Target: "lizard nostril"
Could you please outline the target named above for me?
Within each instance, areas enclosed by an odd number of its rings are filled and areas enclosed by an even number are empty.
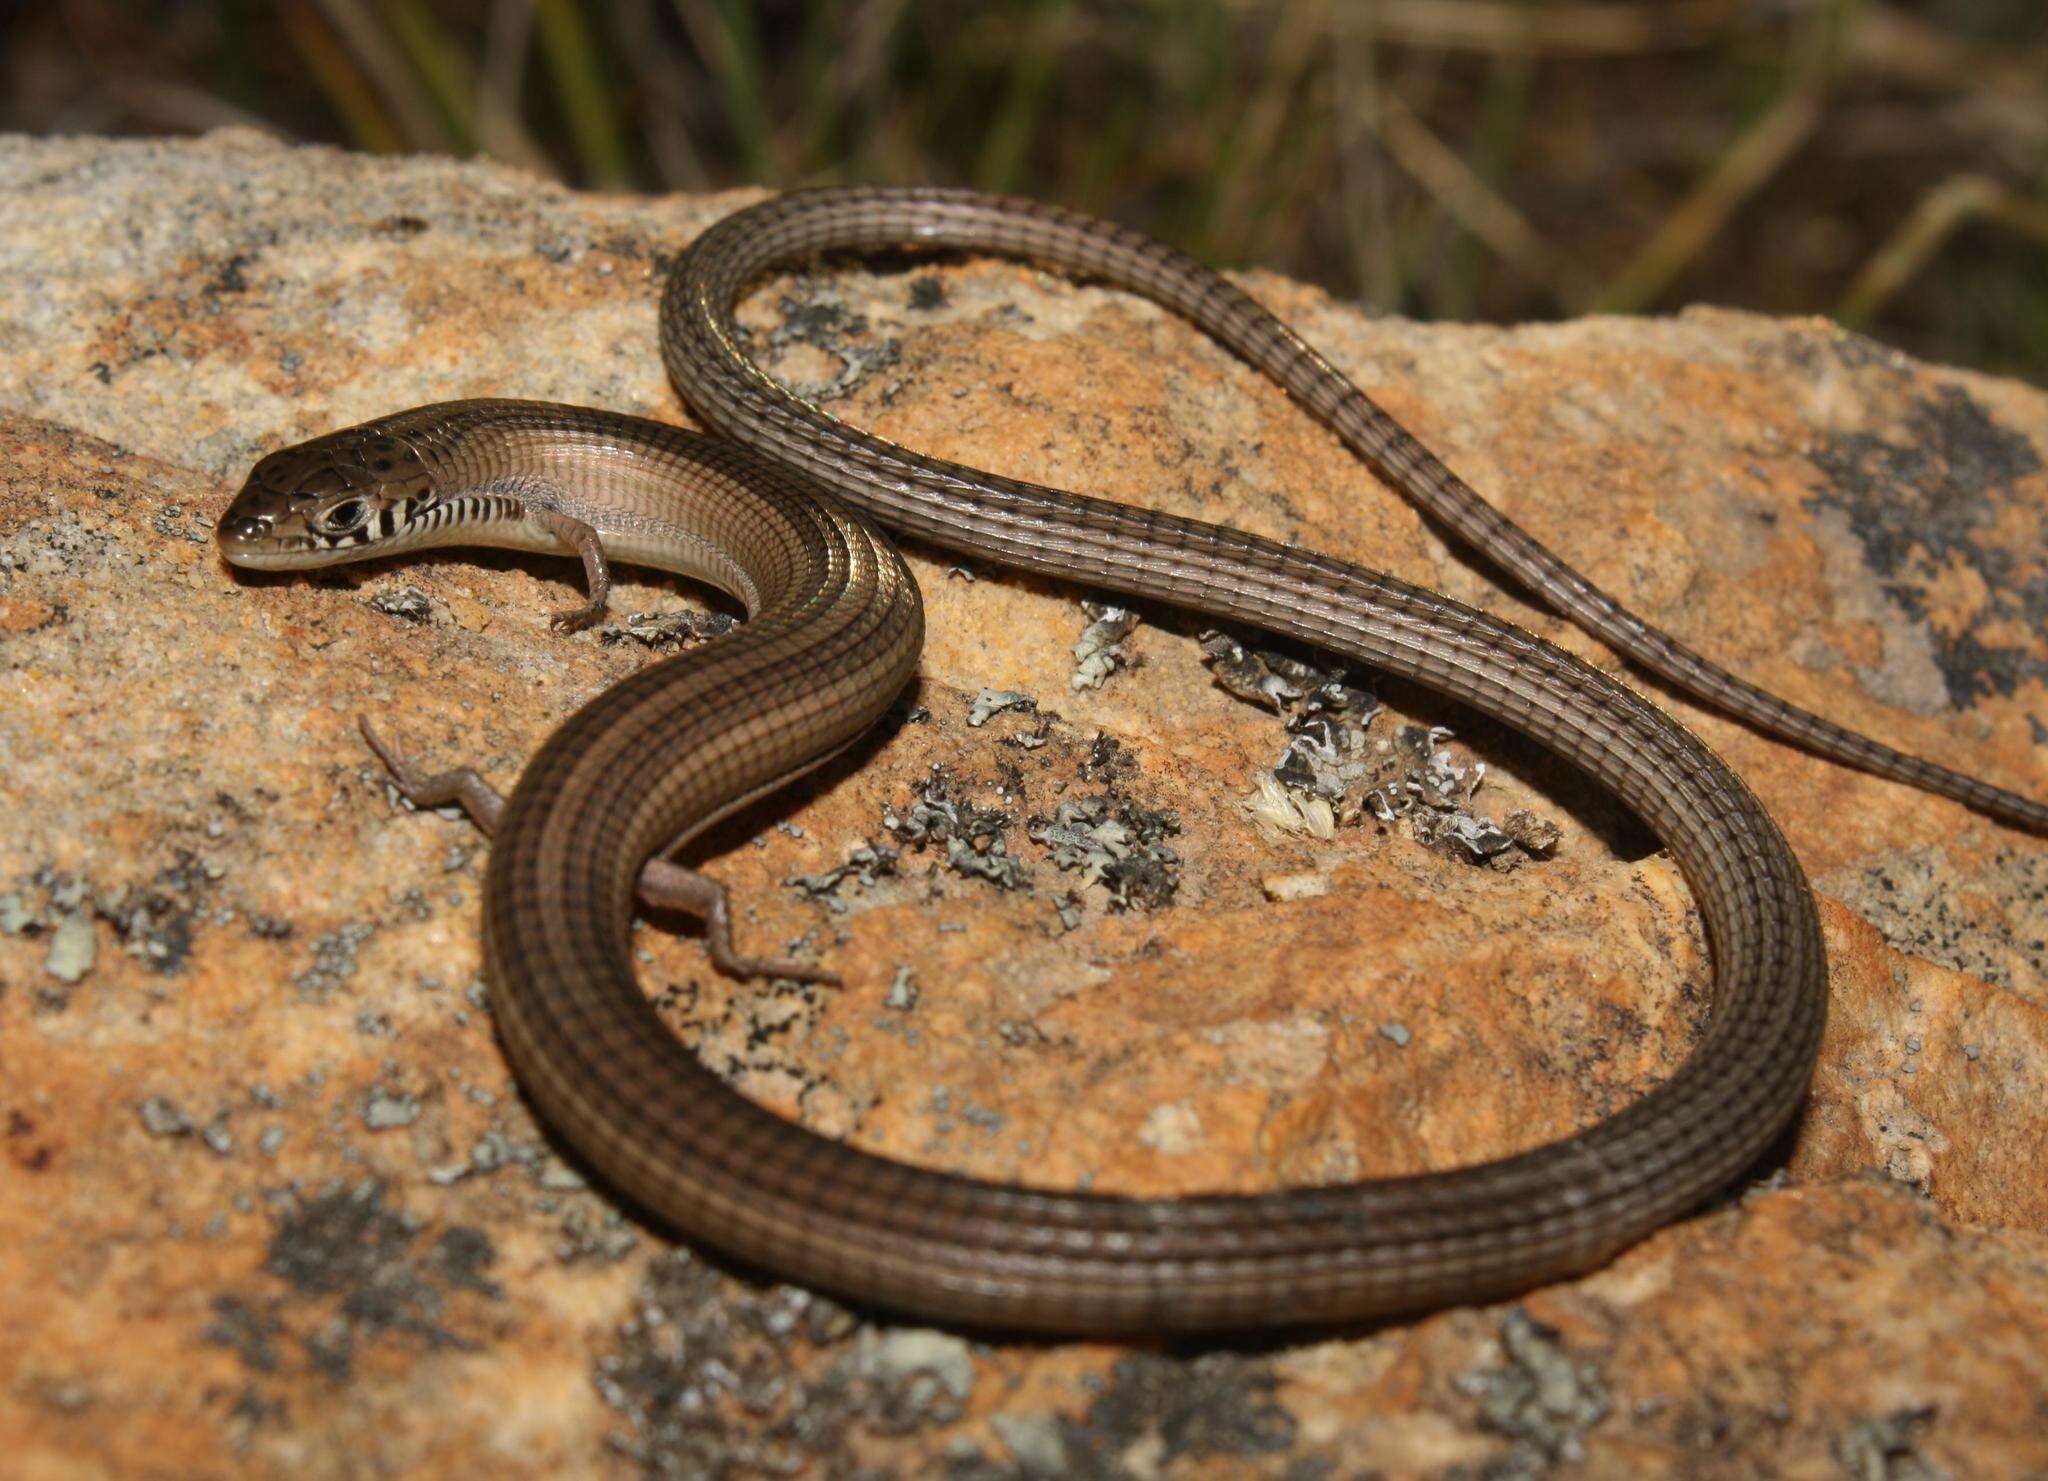
[[[222,532],[230,538],[241,540],[250,540],[260,538],[269,532],[269,521],[258,516],[243,516],[227,522],[222,527]]]

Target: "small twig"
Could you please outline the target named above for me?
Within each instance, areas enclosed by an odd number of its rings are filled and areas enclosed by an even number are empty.
[[[2016,168],[2025,169],[2032,151],[2048,146],[2048,109],[2021,106],[2017,100],[1983,95],[1962,95],[1939,101],[1874,102],[1832,110],[1826,134],[1830,158],[1854,162],[1920,157],[1954,160],[1960,139],[1995,146]]]
[[[1276,20],[1256,90],[1243,108],[1229,108],[1222,132],[1204,229],[1204,256],[1231,259],[1243,253],[1257,223],[1250,203],[1273,163],[1272,156],[1305,74],[1316,63],[1319,46],[1329,31],[1326,16],[1331,0],[1286,0]]]
[[[1621,272],[1583,307],[1586,312],[1636,312],[1650,305],[1714,240],[1735,210],[1776,174],[1817,128],[1836,62],[1854,26],[1854,0],[1827,0],[1800,35],[1798,52],[1789,65],[1787,82],[1777,101],[1730,147],[1705,178],[1672,210]]]
[[[1701,183],[1667,217],[1621,273],[1587,303],[1587,312],[1623,313],[1639,311],[1657,298],[1718,234],[1736,208],[1762,186],[1809,137],[1821,116],[1821,101],[1815,90],[1796,88],[1784,96],[1743,136]]]
[[[457,152],[467,154],[477,146],[477,87],[473,64],[450,41],[437,16],[420,0],[384,0],[382,15],[397,50],[404,55],[412,71],[439,114]]]
[[[2048,81],[2048,46],[1994,46],[1957,39],[1929,23],[1889,5],[1865,3],[1851,46],[1849,60],[1861,72],[1896,77],[1913,83],[1963,89],[1971,92],[1992,91],[2024,95],[2038,107],[2039,96]]]
[[[316,0],[321,11],[358,62],[395,118],[407,144],[417,149],[447,152],[454,147],[453,139],[405,57],[377,16],[360,0]]]
[[[1531,114],[1537,58],[1527,53],[1503,53],[1487,59],[1488,78],[1461,156],[1474,176],[1497,194],[1505,196],[1504,185]],[[1451,243],[1432,279],[1431,297],[1436,317],[1464,319],[1474,316],[1482,293],[1484,244],[1468,235]],[[1553,249],[1553,258],[1563,264],[1562,277],[1579,282],[1580,275],[1574,258]]]
[[[1391,157],[1455,219],[1509,265],[1549,289],[1562,304],[1582,297],[1588,287],[1574,266],[1546,242],[1529,221],[1418,120],[1392,92],[1382,92],[1379,109],[1380,135]]]
[[[1332,17],[1336,71],[1332,81],[1337,124],[1335,151],[1341,215],[1353,258],[1355,276],[1368,301],[1390,312],[1401,307],[1401,269],[1394,242],[1389,186],[1382,149],[1371,147],[1378,139],[1382,86],[1379,75],[1375,8],[1345,6]]]
[[[572,0],[537,0],[537,20],[542,49],[554,81],[587,184],[614,189],[629,187],[633,181],[615,94],[602,74],[597,51],[579,6]]]
[[[891,43],[904,14],[908,0],[872,0],[859,7],[847,33],[844,46],[832,69],[832,89],[840,108],[845,109],[867,99],[885,85]]]
[[[106,81],[102,90],[119,108],[152,128],[197,133],[228,127],[252,129],[282,137],[285,132],[280,126],[232,104],[226,100],[185,84],[134,76],[117,76]]]
[[[1739,0],[1662,0],[1646,4],[1537,4],[1519,0],[1382,0],[1371,8],[1381,37],[1389,43],[1432,49],[1520,54],[1541,53],[1615,55],[1687,49],[1711,42],[1743,14]],[[1261,0],[1238,0],[1239,9],[1266,8]]]
[[[673,6],[704,66],[723,94],[727,120],[751,183],[765,186],[781,179],[768,113],[762,58],[751,8],[720,0],[673,0]]]
[[[662,34],[651,0],[619,0],[612,8],[614,29],[620,43],[620,49],[639,86],[639,125],[661,184],[673,189],[700,191],[711,188],[712,174],[687,127],[690,82],[681,56]]]
[[[1022,34],[1010,54],[1007,83],[986,129],[974,176],[984,189],[1006,191],[1015,189],[1050,90],[1071,0],[1037,0],[1018,18]]]
[[[384,109],[371,85],[347,50],[315,12],[310,0],[286,5],[281,14],[284,27],[301,60],[358,148],[371,152],[396,153],[405,147],[406,141]]]
[[[1979,175],[1961,175],[1948,178],[1922,198],[1898,229],[1868,261],[1834,312],[1838,322],[1855,329],[1867,325],[1891,298],[1926,265],[1960,226],[1981,216],[2048,244],[2048,203],[2023,196],[1994,180]]]
[[[480,75],[475,80],[475,131],[483,152],[553,179],[558,173],[554,164],[524,126],[521,116],[521,103],[535,25],[535,0],[496,0],[486,22]]]

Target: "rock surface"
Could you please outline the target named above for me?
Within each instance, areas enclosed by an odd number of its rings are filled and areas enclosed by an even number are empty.
[[[610,632],[549,634],[574,572],[537,558],[408,559],[297,579],[232,576],[209,549],[209,522],[261,450],[399,406],[463,395],[538,396],[684,420],[656,357],[654,301],[668,254],[743,198],[649,201],[577,196],[489,167],[290,150],[232,133],[189,144],[0,140],[0,750],[9,801],[0,847],[0,1423],[17,1474],[503,1473],[1106,1475],[2019,1474],[2048,1470],[2048,845],[1926,796],[1825,764],[1652,691],[1732,762],[1778,816],[1823,895],[1833,1013],[1808,1115],[1753,1185],[1585,1278],[1507,1303],[1298,1342],[1171,1348],[999,1343],[893,1325],[678,1250],[583,1186],[520,1102],[491,1034],[475,921],[486,844],[463,822],[397,808],[352,727],[368,711],[426,760],[471,760],[505,784],[561,715],[642,662],[659,628],[625,616],[706,610],[677,583],[622,584]],[[1085,595],[913,552],[933,634],[918,687],[871,745],[726,829],[711,867],[735,888],[748,941],[820,950],[848,979],[840,992],[729,984],[693,940],[642,928],[644,978],[684,1035],[764,1104],[871,1149],[979,1175],[1136,1193],[1242,1189],[1449,1166],[1549,1140],[1628,1101],[1678,1063],[1703,1010],[1706,952],[1684,882],[1636,824],[1565,766],[1426,693],[1386,684],[1366,736],[1461,798],[1485,763],[1467,815],[1558,832],[1476,862],[1435,808],[1314,838],[1246,806],[1288,742],[1280,718],[1217,687],[1188,620],[1153,609],[1074,687]],[[1714,312],[1511,330],[1405,325],[1255,273],[1243,280],[1510,513],[1644,615],[1799,704],[2036,796],[2048,791],[2048,397],[2025,386],[1917,364],[1825,325]],[[767,364],[856,423],[965,462],[1239,524],[1375,564],[1522,621],[1618,673],[1604,649],[1493,585],[1261,378],[1146,304],[1005,262],[838,263],[761,286],[744,313]]]

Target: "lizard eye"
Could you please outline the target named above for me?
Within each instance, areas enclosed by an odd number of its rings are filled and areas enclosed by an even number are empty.
[[[318,517],[317,526],[321,533],[331,535],[344,535],[352,532],[363,523],[369,512],[369,502],[360,498],[346,500],[332,507]]]

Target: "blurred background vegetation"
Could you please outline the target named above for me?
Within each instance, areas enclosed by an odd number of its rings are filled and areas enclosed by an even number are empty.
[[[1832,315],[1922,355],[2048,381],[2048,0],[865,0],[172,0],[24,0],[0,11],[0,127],[37,132],[182,133],[236,123],[362,149],[486,154],[585,187],[637,191],[826,182],[965,182],[1075,205],[1148,229],[1220,265],[1266,265],[1389,310],[1428,318],[1541,319],[1595,311],[1659,311],[1696,301]]]

